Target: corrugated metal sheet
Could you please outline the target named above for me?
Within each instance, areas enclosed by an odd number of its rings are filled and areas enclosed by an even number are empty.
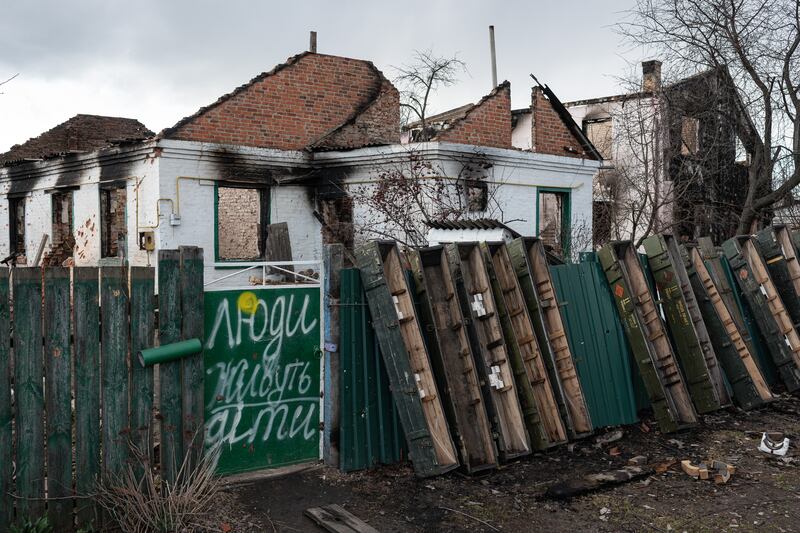
[[[592,255],[587,254],[583,262],[575,264],[555,265],[550,267],[559,302],[563,304],[562,313],[578,373],[594,427],[599,427],[634,423],[638,421],[636,399],[632,378],[631,353],[614,305],[613,297],[600,267]]]
[[[343,472],[369,468],[381,464],[388,464],[400,461],[405,455],[405,440],[390,390],[385,367],[371,323],[371,319],[358,269],[343,269],[341,273],[340,326],[340,350],[341,354],[340,371],[340,428],[339,433],[340,467]]]

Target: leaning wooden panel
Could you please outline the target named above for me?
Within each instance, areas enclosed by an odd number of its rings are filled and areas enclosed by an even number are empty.
[[[754,358],[704,261],[700,250],[695,246],[681,246],[681,254],[697,301],[707,327],[710,338],[733,391],[733,397],[737,404],[744,409],[751,409],[760,406],[774,398]]]
[[[406,437],[415,471],[420,477],[440,474],[458,467],[457,452],[448,430],[444,412],[423,340],[396,246],[393,242],[370,242],[356,250],[356,262],[360,270],[376,333],[392,387],[392,391]]]
[[[42,516],[44,509],[45,483],[44,438],[44,413],[42,318],[42,270],[36,267],[18,268],[12,273],[13,293],[13,327],[15,403],[16,411],[15,425],[16,443],[16,474],[17,516],[22,519]]]
[[[51,524],[57,532],[73,528],[72,514],[73,502],[70,498],[73,493],[72,466],[72,410],[71,345],[70,272],[69,268],[56,267],[44,269],[45,292],[44,296],[45,368],[46,379],[45,400],[47,415],[47,474],[48,516]]]
[[[535,449],[544,449],[567,441],[566,429],[560,415],[558,404],[552,389],[547,371],[524,298],[512,266],[507,247],[503,244],[491,244],[481,243],[487,265],[507,344],[509,344],[512,365],[516,383],[522,392],[522,384],[530,389],[531,401],[520,391],[520,400],[523,405],[529,434]]]
[[[539,301],[535,286],[535,282],[528,252],[529,239],[518,238],[507,245],[511,263],[525,302],[538,344],[539,350],[542,355],[551,389],[558,405],[562,421],[569,436],[575,436],[570,412],[564,389],[555,367],[554,351],[547,334],[542,306]]]
[[[439,390],[441,394],[454,440],[459,449],[462,466],[469,474],[496,467],[498,459],[491,426],[483,400],[474,358],[466,332],[465,321],[456,298],[455,287],[451,278],[443,247],[436,247],[416,251],[410,254],[421,321]]]
[[[800,234],[790,230],[788,226],[784,225],[773,225],[775,238],[780,246],[784,255],[794,297],[800,301],[800,253],[798,250],[800,246]]]
[[[800,389],[800,338],[770,277],[766,265],[749,236],[738,236],[723,242],[723,250],[727,257],[742,292],[750,307],[784,383],[790,392]]]
[[[684,267],[672,235],[652,235],[644,240],[643,244],[649,265],[655,281],[660,301],[682,370],[693,402],[698,413],[711,413],[730,402],[717,361],[695,299]]]
[[[664,328],[656,309],[637,255],[629,241],[606,244],[597,254],[615,298],[618,311],[633,352],[660,428],[664,432],[670,432],[697,424],[697,417],[679,371],[676,360],[666,339]]]
[[[535,238],[523,238],[523,242],[538,303],[541,310],[545,332],[552,351],[554,368],[563,391],[569,418],[568,427],[572,436],[578,438],[591,434],[593,427],[573,358],[549,269],[543,242]]]
[[[0,273],[0,450],[4,450],[4,460],[0,462],[0,524],[11,524],[13,520],[14,499],[13,495],[13,435],[12,431],[13,419],[12,400],[11,349],[11,330],[9,272],[9,268],[1,268]]]
[[[770,277],[795,327],[800,323],[800,294],[795,289],[795,283],[800,284],[800,279],[793,279],[793,273],[789,271],[790,263],[787,254],[793,254],[793,248],[787,231],[782,231],[783,239],[778,240],[777,228],[767,227],[756,234],[753,241],[767,268]],[[800,267],[795,257],[791,265],[795,275],[800,276],[797,271]],[[791,244],[784,248],[784,243]]]
[[[471,317],[469,324],[476,362],[482,373],[484,392],[484,398],[491,397],[494,407],[499,451],[502,459],[507,460],[531,453],[531,448],[508,354],[482,253],[476,243],[447,245],[446,250],[449,265],[456,285],[458,298],[465,316]]]
[[[714,281],[719,293],[744,339],[751,354],[755,354],[753,345],[733,288],[727,276],[725,267],[723,264],[722,251],[720,247],[716,247],[710,237],[702,237],[697,240],[697,248],[703,260],[707,266],[708,271]]]

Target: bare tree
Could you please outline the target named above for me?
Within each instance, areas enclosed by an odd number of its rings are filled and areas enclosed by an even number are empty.
[[[435,55],[432,50],[415,50],[412,63],[395,68],[397,75],[393,81],[400,91],[401,101],[401,108],[404,123],[418,120],[421,124],[421,136],[416,140],[423,141],[429,140],[433,133],[429,129],[427,125],[427,115],[430,98],[439,88],[452,85],[458,81],[459,74],[466,72],[466,64],[455,56],[451,57],[443,57]]]
[[[768,213],[776,202],[785,198],[800,182],[800,123],[796,117],[800,107],[800,63],[797,51],[800,44],[800,0],[638,0],[636,7],[618,28],[633,43],[659,52],[672,67],[689,74],[712,68],[727,73],[721,81],[729,93],[738,96],[734,119],[738,122],[740,132],[751,132],[742,139],[752,156],[748,169],[746,198],[739,217],[738,233],[751,232],[761,217]]]
[[[503,186],[506,176],[495,176],[494,167],[481,152],[477,151],[462,158],[444,161],[432,161],[413,148],[408,148],[407,152],[396,163],[380,165],[374,169],[369,180],[348,185],[347,190],[355,205],[361,206],[362,218],[355,221],[355,229],[362,237],[393,239],[408,247],[426,246],[429,223],[445,221],[455,221],[472,218],[494,218],[506,222],[502,207],[496,198],[498,189]]]

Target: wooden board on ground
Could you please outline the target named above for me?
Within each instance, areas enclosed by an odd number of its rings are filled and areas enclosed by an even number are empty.
[[[307,509],[304,514],[325,530],[335,533],[379,533],[376,529],[336,504]]]

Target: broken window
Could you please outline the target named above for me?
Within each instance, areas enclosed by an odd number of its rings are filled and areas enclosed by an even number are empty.
[[[699,149],[699,121],[697,118],[689,117],[683,117],[681,128],[681,155],[694,155],[698,153]]]
[[[570,227],[570,200],[569,191],[539,188],[537,195],[538,199],[537,220],[537,233],[544,243],[552,248],[554,252],[565,258],[569,253]]]
[[[216,226],[217,260],[248,261],[260,260],[264,259],[267,233],[267,227],[269,223],[269,190],[264,188],[251,188],[225,185],[216,187]]]
[[[127,191],[124,184],[100,189],[101,217],[101,257],[116,257],[124,255],[127,232],[126,207]]]
[[[480,212],[486,210],[488,202],[488,186],[484,181],[470,180],[466,182],[465,189],[468,212]]]
[[[354,245],[353,204],[352,198],[348,196],[341,196],[339,197],[322,199],[320,203],[322,220],[322,229],[323,243],[327,244],[334,243],[341,243],[347,250],[352,250]]]
[[[612,209],[613,205],[612,201],[593,201],[593,245],[596,247],[602,246],[611,240],[612,217],[613,215]]]
[[[594,145],[604,159],[608,160],[612,159],[612,119],[610,117],[599,119],[586,119],[583,124],[585,133],[590,142]]]
[[[53,247],[59,246],[72,239],[73,231],[73,196],[71,192],[52,193],[52,243]],[[69,244],[70,250],[73,245]]]
[[[24,263],[24,258],[26,253],[25,244],[26,208],[26,197],[13,197],[9,199],[9,228],[10,232],[9,249],[10,254],[18,254],[18,262]]]

